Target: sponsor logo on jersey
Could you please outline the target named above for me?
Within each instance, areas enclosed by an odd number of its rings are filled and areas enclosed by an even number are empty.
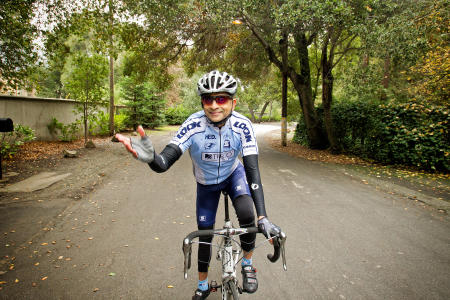
[[[246,142],[251,142],[252,140],[251,132],[247,126],[247,124],[236,121],[233,125],[235,127],[241,129],[244,134]]]
[[[206,150],[210,150],[215,144],[215,143],[208,142],[210,143],[206,143],[204,146],[205,151]]]
[[[181,129],[177,135],[177,138],[180,139],[189,131],[198,127],[201,127],[201,121],[195,122],[195,121],[191,123],[190,123]]]
[[[231,140],[225,140],[223,145],[225,149],[226,148],[229,148],[231,146],[230,141]]]
[[[206,139],[210,139],[211,140],[212,139],[216,139],[216,136],[211,134],[210,135],[206,135],[205,137]]]
[[[219,153],[211,153],[203,152],[202,155],[202,160],[205,161],[214,162],[223,161],[227,161],[233,158],[234,156],[234,150],[232,150],[228,151]]]

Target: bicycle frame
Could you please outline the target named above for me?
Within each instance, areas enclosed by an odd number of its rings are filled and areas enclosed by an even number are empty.
[[[184,278],[187,279],[187,272],[191,265],[191,258],[193,239],[202,236],[209,236],[214,235],[221,236],[222,239],[219,245],[211,244],[218,247],[217,259],[222,261],[222,281],[220,285],[212,281],[211,288],[214,291],[220,288],[222,293],[222,300],[227,300],[229,296],[237,300],[237,292],[242,293],[242,289],[239,287],[236,272],[236,266],[239,262],[242,249],[239,243],[233,239],[233,236],[237,236],[248,233],[262,233],[257,227],[241,228],[234,228],[229,217],[228,200],[228,195],[224,192],[225,217],[223,229],[213,230],[201,230],[192,232],[185,237],[182,248],[184,255]],[[274,253],[267,255],[268,259],[273,263],[277,261],[281,253],[283,265],[283,269],[287,271],[284,246],[286,240],[286,236],[282,231],[278,236],[272,237]],[[238,249],[233,249],[233,244],[238,245]],[[256,246],[253,250],[257,248]]]

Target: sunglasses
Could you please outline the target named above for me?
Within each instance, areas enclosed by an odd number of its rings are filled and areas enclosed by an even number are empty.
[[[230,100],[232,100],[232,98],[228,96],[202,96],[201,99],[203,105],[212,105],[214,101],[219,105],[223,105],[227,103]]]

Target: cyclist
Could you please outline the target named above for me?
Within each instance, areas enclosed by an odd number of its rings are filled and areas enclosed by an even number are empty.
[[[254,132],[251,123],[248,118],[234,111],[237,102],[233,97],[237,90],[238,82],[229,74],[215,70],[204,75],[198,82],[197,86],[203,110],[193,114],[183,123],[174,137],[160,154],[155,154],[153,145],[141,126],[137,127],[141,137],[131,139],[117,133],[117,138],[135,158],[149,164],[150,168],[158,173],[168,170],[188,148],[190,154],[197,183],[197,195],[196,204],[197,224],[199,230],[213,229],[220,195],[223,190],[230,195],[240,226],[244,228],[255,226],[254,205],[257,213],[258,224],[267,238],[276,235],[281,231],[279,227],[271,223],[267,217],[258,164],[258,148]],[[243,290],[248,293],[254,293],[258,287],[255,269],[252,264],[252,250],[255,244],[256,234],[245,234],[240,237],[244,255],[242,262]],[[212,237],[201,237],[198,252],[198,264],[199,278],[198,287],[192,299],[206,299],[210,292],[208,281],[208,269],[211,256],[211,245]],[[237,158],[241,152],[243,163]]]

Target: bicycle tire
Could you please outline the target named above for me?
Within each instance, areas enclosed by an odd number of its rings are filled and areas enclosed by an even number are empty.
[[[237,300],[239,299],[239,294],[238,289],[235,282],[233,281],[229,281],[228,284],[227,293],[228,295],[227,299],[230,295],[232,298],[230,299]]]

